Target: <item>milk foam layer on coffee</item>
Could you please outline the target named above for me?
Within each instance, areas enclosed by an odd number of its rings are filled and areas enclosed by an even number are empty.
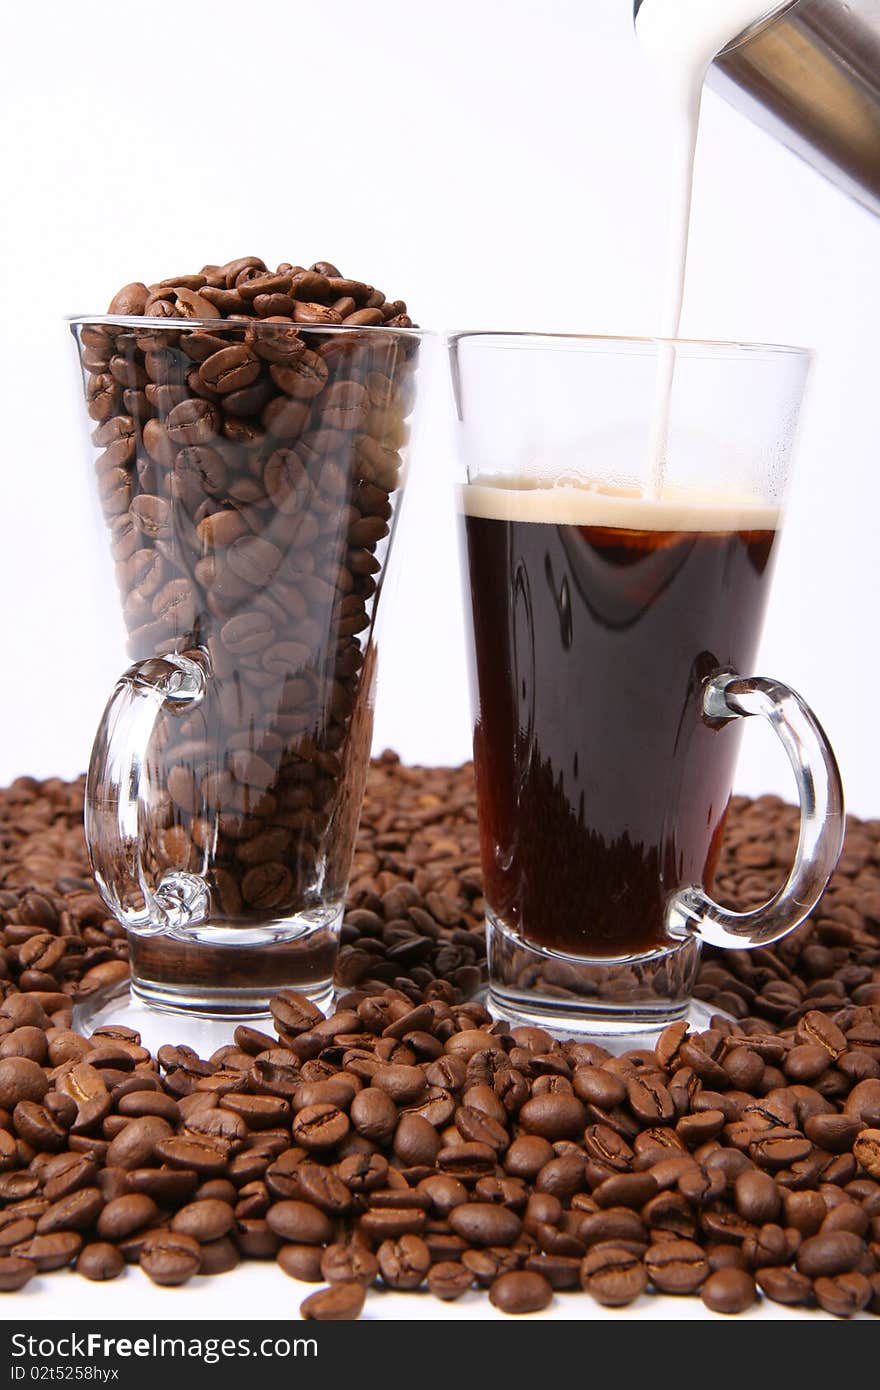
[[[780,519],[779,507],[738,492],[667,486],[661,498],[653,498],[643,491],[607,488],[596,485],[560,484],[541,486],[532,478],[515,479],[508,476],[482,475],[462,488],[461,507],[466,516],[510,522],[526,522],[645,531],[718,533],[777,530]]]

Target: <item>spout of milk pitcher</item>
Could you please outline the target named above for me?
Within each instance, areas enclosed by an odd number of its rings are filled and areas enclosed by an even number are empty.
[[[721,50],[709,70],[708,83],[731,103],[872,213],[880,216],[880,0],[787,0],[767,6],[766,14]],[[678,0],[635,0],[634,17],[645,4],[671,4]]]

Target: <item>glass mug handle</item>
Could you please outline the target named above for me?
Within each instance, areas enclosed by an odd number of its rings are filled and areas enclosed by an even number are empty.
[[[128,931],[144,936],[166,933],[186,938],[186,929],[203,921],[209,913],[210,893],[203,877],[177,869],[166,872],[157,885],[152,886],[143,861],[141,824],[148,807],[144,768],[149,744],[159,714],[186,715],[202,701],[211,671],[206,653],[196,650],[151,658],[133,665],[121,676],[106,707],[93,745],[85,791],[85,834],[92,870],[104,901]]]
[[[761,716],[769,722],[784,746],[797,781],[800,805],[800,832],[794,863],[784,884],[766,904],[745,913],[722,908],[699,885],[686,888],[673,897],[668,911],[667,931],[678,940],[692,935],[713,946],[741,949],[766,945],[789,933],[807,916],[821,897],[841,852],[845,829],[843,792],[836,760],[823,730],[811,710],[795,692],[781,682],[761,677],[745,678],[727,670],[711,678],[704,687],[702,713],[707,722],[718,725],[739,717]]]

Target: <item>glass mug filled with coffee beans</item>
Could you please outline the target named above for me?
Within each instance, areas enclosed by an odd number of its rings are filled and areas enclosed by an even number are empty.
[[[834,757],[819,723],[798,695],[779,682],[751,675],[779,542],[783,496],[810,355],[798,349],[714,343],[463,333],[450,340],[462,474],[459,491],[464,569],[469,585],[475,761],[488,942],[490,1004],[505,1017],[571,1031],[611,1035],[653,1030],[686,1015],[706,1023],[691,995],[701,942],[739,949],[770,943],[793,929],[816,904],[839,856],[844,826],[842,791]],[[778,734],[794,769],[801,807],[800,834],[790,874],[772,900],[744,913],[729,911],[711,897],[743,719],[761,715]]]
[[[373,630],[404,479],[403,453],[412,410],[419,338],[399,304],[376,308],[384,297],[328,267],[268,269],[247,258],[171,285],[127,287],[118,315],[72,322],[82,366],[108,565],[114,567],[131,662],[109,700],[92,752],[86,791],[86,835],[98,889],[129,936],[132,1002],[102,1014],[144,1030],[144,1009],[173,1009],[220,1019],[258,1017],[276,990],[295,986],[321,1005],[328,1003],[370,751],[377,654]]]

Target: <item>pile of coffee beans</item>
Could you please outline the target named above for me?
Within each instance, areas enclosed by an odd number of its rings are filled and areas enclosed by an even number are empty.
[[[169,1043],[154,1057],[126,1029],[104,1029],[85,1040],[69,1028],[73,1000],[124,972],[124,943],[88,879],[79,819],[83,785],[20,779],[0,797],[0,1288],[16,1289],[36,1275],[69,1265],[91,1280],[115,1279],[132,1262],[165,1286],[231,1269],[242,1259],[273,1259],[288,1276],[320,1285],[301,1305],[307,1319],[351,1319],[383,1288],[427,1293],[448,1302],[482,1289],[505,1314],[536,1312],[570,1291],[615,1309],[653,1292],[698,1296],[717,1313],[743,1313],[760,1299],[847,1316],[880,1308],[880,823],[851,820],[841,865],[813,917],[781,944],[751,953],[706,952],[698,992],[727,1011],[699,1035],[672,1024],[652,1049],[635,1047],[618,1058],[594,1044],[556,1040],[542,1030],[495,1023],[470,996],[481,975],[480,893],[472,769],[406,769],[389,753],[370,772],[341,951],[342,993],[329,1019],[296,991],[282,991],[272,1002],[272,1031],[243,1026],[209,1059]],[[733,802],[718,889],[732,905],[748,906],[772,892],[789,860],[798,812],[773,798]]]
[[[148,812],[142,828],[147,869],[155,877],[197,872],[210,889],[209,921],[239,929],[306,912],[327,922],[302,948],[237,959],[242,982],[269,983],[329,981],[369,746],[374,662],[369,641],[399,494],[418,343],[404,304],[320,261],[308,268],[284,262],[274,270],[250,256],[152,284],[130,283],[112,299],[109,314],[128,318],[84,323],[78,329],[88,413],[94,422],[97,492],[105,517],[132,659],[199,651],[210,668],[207,693],[191,713],[163,715],[147,762]],[[159,983],[184,978],[191,962],[145,946],[138,974]],[[115,817],[116,789],[97,787],[98,811]],[[119,889],[138,905],[134,882]]]

